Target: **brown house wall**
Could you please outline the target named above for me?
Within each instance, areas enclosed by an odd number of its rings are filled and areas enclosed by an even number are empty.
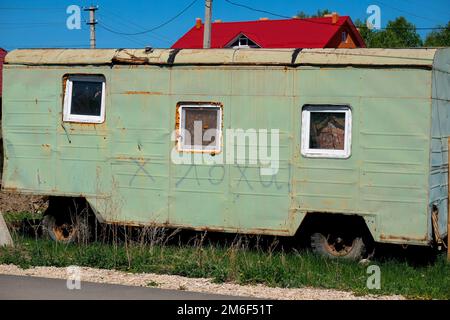
[[[357,48],[356,42],[353,34],[350,29],[351,28],[345,28],[338,31],[329,43],[328,43],[326,47],[329,48]],[[346,31],[348,35],[347,40],[345,43],[341,41],[342,39],[342,32],[343,32]]]

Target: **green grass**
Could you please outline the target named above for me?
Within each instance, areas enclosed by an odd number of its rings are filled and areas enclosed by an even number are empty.
[[[16,246],[11,248],[0,248],[0,264],[15,264],[25,268],[32,266],[53,266],[62,267],[74,265],[121,270],[131,272],[148,272],[179,275],[190,277],[208,277],[219,283],[231,281],[241,284],[252,284],[261,283],[273,287],[297,288],[306,286],[337,289],[351,291],[359,295],[368,294],[400,294],[410,298],[441,299],[450,299],[450,264],[446,262],[445,255],[441,255],[431,264],[424,266],[413,266],[408,261],[392,260],[370,262],[381,267],[381,290],[369,290],[366,286],[367,276],[367,267],[354,262],[325,260],[307,251],[285,253],[281,250],[251,249],[233,245],[225,247],[217,244],[211,245],[166,245],[161,244],[151,245],[134,244],[120,245],[99,243],[81,244],[60,244],[44,239],[16,237],[15,242]]]
[[[8,224],[21,223],[26,220],[31,220],[40,219],[43,217],[42,213],[33,213],[25,211],[23,212],[9,212],[3,213],[3,216],[5,220]]]

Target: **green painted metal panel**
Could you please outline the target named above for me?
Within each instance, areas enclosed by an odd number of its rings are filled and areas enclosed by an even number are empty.
[[[377,217],[377,231],[373,233],[377,241],[400,241],[407,238],[419,242],[427,241],[427,202],[429,142],[430,105],[429,92],[431,85],[430,72],[426,70],[394,69],[351,69],[329,68],[323,69],[311,68],[298,73],[297,88],[300,93],[299,108],[306,104],[327,104],[332,103],[349,105],[352,109],[352,153],[349,159],[318,159],[299,157],[295,181],[299,186],[297,196],[300,204],[305,206],[304,210],[335,212],[339,211]]]
[[[450,135],[450,123],[449,119],[450,115],[450,50],[447,49],[438,51],[434,64],[434,68],[432,76],[433,83],[431,92],[432,98],[432,110],[431,137],[430,158],[429,199],[429,215],[431,215],[434,205],[438,210],[438,232],[443,239],[448,232],[447,228],[448,192],[448,138]],[[430,237],[432,237],[432,225],[430,224],[428,232]]]
[[[436,74],[439,79],[437,98],[431,101],[432,70],[407,66],[376,67],[328,66],[221,66],[195,65],[154,66],[149,65],[79,66],[35,66],[5,65],[3,125],[6,159],[3,176],[4,188],[44,194],[85,196],[105,221],[135,224],[155,224],[239,232],[293,235],[307,212],[326,212],[363,215],[376,240],[386,242],[426,244],[430,238],[429,204],[438,201],[443,212],[446,186],[443,182],[447,155],[438,142],[450,133],[446,112],[448,108],[448,73]],[[170,135],[176,127],[176,103],[189,101],[223,103],[223,129],[279,129],[279,172],[274,176],[260,176],[260,165],[215,164],[174,164],[170,157],[175,144]],[[340,104],[350,106],[352,111],[352,141],[351,156],[347,159],[305,158],[300,153],[302,107],[307,104]],[[102,124],[62,123],[63,75],[78,74],[104,74],[106,81],[106,121]],[[223,151],[214,157],[225,156],[227,140],[224,133]],[[436,131],[437,117],[446,131]]]

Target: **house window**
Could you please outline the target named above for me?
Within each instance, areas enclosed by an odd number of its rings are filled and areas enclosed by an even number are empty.
[[[250,39],[245,36],[246,35],[241,34],[233,41],[228,45],[225,47],[234,48],[261,48],[257,44]]]
[[[351,110],[349,106],[324,105],[305,105],[302,111],[302,126],[301,151],[303,156],[308,157],[341,158],[348,158],[351,153],[351,125],[352,119],[351,114]]]
[[[222,131],[222,105],[219,103],[178,103],[178,110],[179,123],[178,130],[178,151],[195,152],[219,153],[221,151]]]
[[[343,43],[347,43],[348,37],[348,33],[345,31],[343,31],[342,34],[342,41]]]
[[[102,76],[80,75],[75,75],[73,76],[68,76],[65,83],[64,105],[63,120],[69,122],[96,123],[100,123],[104,122],[105,116],[105,78]]]

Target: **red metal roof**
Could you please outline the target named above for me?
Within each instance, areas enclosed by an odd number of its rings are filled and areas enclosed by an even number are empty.
[[[220,22],[212,23],[211,40],[211,48],[224,48],[234,40],[242,33],[261,47],[266,48],[326,48],[328,44],[339,31],[344,28],[348,28],[354,39],[357,47],[365,47],[364,42],[349,16],[341,16],[335,24],[332,23],[332,17],[328,17],[301,19],[267,20],[240,22]],[[203,40],[203,32],[204,26],[202,23],[198,29],[196,25],[191,29],[172,46],[172,48],[191,48],[193,49],[202,48]]]
[[[4,58],[5,57],[7,52],[4,49],[0,48],[0,98],[2,95],[2,73]]]

